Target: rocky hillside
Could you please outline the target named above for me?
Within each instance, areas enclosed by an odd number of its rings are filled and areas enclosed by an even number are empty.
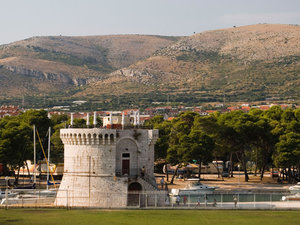
[[[88,88],[78,95],[106,93],[111,92],[116,85],[120,93],[137,93],[142,90],[146,93],[155,93],[168,94],[171,101],[179,102],[189,100],[193,102],[212,101],[227,99],[232,101],[241,100],[247,101],[262,100],[266,98],[287,99],[300,99],[300,26],[290,25],[279,25],[260,24],[256,25],[231,28],[200,33],[182,39],[157,51],[150,57],[125,68],[113,72],[107,79],[91,84]]]
[[[0,46],[0,95],[5,96],[17,96],[21,94],[28,94],[32,93],[60,91],[73,86],[82,86],[94,81],[103,79],[111,72],[130,65],[151,55],[157,50],[171,44],[179,39],[178,37],[153,36],[139,35],[113,35],[111,36],[64,37],[63,36],[49,37],[35,37],[5,45]]]
[[[267,98],[300,100],[300,26],[294,25],[281,25],[259,24],[204,32],[187,37],[174,37],[130,35],[79,37],[36,37],[6,45],[0,46],[0,97],[4,97],[48,93],[49,97],[55,93],[60,93],[59,99],[64,98],[65,100],[79,98],[88,100],[93,107],[116,107],[120,104],[126,106],[149,104],[154,101],[188,102],[190,104],[199,104],[212,101],[261,101]]]
[[[249,26],[237,27],[228,29],[224,29],[199,33],[181,40],[172,45],[168,46],[159,52],[159,55],[172,56],[182,54],[182,52],[189,52],[193,51],[198,52],[214,52],[220,55],[228,56],[246,62],[261,60],[271,60],[294,55],[299,55],[300,47],[300,38],[299,34],[300,30],[300,26],[286,25],[257,24]]]

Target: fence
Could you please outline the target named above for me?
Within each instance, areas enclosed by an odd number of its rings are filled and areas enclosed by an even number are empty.
[[[300,210],[300,198],[290,197],[285,197],[289,194],[283,193],[225,193],[209,194],[191,195],[171,196],[166,193],[158,192],[141,192],[119,193],[112,193],[94,192],[93,196],[101,196],[98,202],[98,205],[89,205],[90,197],[82,195],[77,195],[66,190],[64,191],[60,191],[58,196],[55,190],[30,190],[6,190],[4,194],[3,191],[0,196],[0,208],[21,207],[60,207],[71,208],[75,207],[90,208],[158,208],[199,209],[296,209]]]

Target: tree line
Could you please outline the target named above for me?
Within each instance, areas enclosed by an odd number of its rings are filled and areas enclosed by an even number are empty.
[[[59,129],[65,126],[68,121],[67,115],[54,115],[50,120],[48,117],[48,113],[43,110],[27,110],[27,111],[17,116],[7,116],[0,119],[0,163],[2,163],[3,169],[3,175],[15,175],[15,184],[18,183],[19,172],[14,173],[13,171],[19,171],[21,167],[28,167],[25,160],[29,160],[33,161],[33,125],[35,125],[40,137],[44,149],[47,149],[48,139],[48,128],[52,127],[51,146],[51,157],[54,162],[63,162],[63,146],[59,138]],[[37,161],[43,159],[42,151],[37,136],[36,139]]]
[[[155,159],[165,159],[169,164],[180,165],[192,162],[208,163],[214,160],[230,161],[229,174],[233,174],[233,166],[239,164],[244,172],[246,182],[249,178],[247,165],[252,161],[255,166],[255,173],[259,171],[261,180],[267,168],[281,168],[289,182],[299,179],[300,163],[300,109],[289,109],[283,110],[278,106],[274,106],[266,111],[253,109],[248,113],[241,111],[235,111],[222,114],[217,112],[204,117],[194,112],[183,112],[176,118],[170,121],[164,120],[162,116],[156,116],[145,122],[145,127],[159,129],[159,138],[155,146]],[[4,167],[4,174],[9,174],[10,171],[26,166],[26,160],[33,160],[33,130],[31,126],[35,125],[40,135],[45,149],[47,148],[47,136],[48,128],[52,127],[51,142],[51,162],[63,162],[63,145],[59,136],[59,130],[70,125],[70,119],[65,115],[53,115],[50,120],[45,110],[29,110],[17,116],[13,117],[5,117],[0,120],[0,162]],[[85,119],[74,119],[74,127],[86,127]],[[40,156],[36,159],[42,159],[41,148],[37,143],[37,151]],[[98,119],[99,127],[102,122]]]
[[[245,178],[245,182],[249,180],[247,164],[248,166],[251,161],[254,166],[255,175],[258,171],[262,180],[265,170],[272,168],[278,169],[281,168],[284,175],[283,179],[287,179],[290,182],[299,179],[300,163],[300,109],[290,109],[283,110],[278,106],[274,106],[265,112],[259,109],[251,109],[249,113],[241,111],[234,111],[222,114],[218,112],[205,116],[201,116],[197,113],[193,112],[186,112],[182,113],[176,118],[170,121],[164,120],[162,116],[156,116],[145,123],[145,126],[159,130],[159,138],[155,146],[155,159],[166,159],[167,163],[180,165],[195,162],[207,164],[213,160],[230,161],[229,174],[233,175],[233,166],[239,164],[244,172]]]

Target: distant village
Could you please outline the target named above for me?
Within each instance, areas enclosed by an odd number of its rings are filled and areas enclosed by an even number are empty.
[[[179,105],[178,107],[166,106],[149,107],[142,111],[136,108],[130,109],[126,109],[118,111],[104,111],[82,112],[72,112],[73,119],[86,119],[88,115],[91,115],[96,113],[97,117],[103,117],[111,115],[109,113],[118,114],[123,114],[126,116],[134,118],[139,113],[139,124],[143,125],[145,121],[146,121],[157,115],[163,115],[165,120],[171,120],[178,116],[182,112],[190,111],[199,113],[199,115],[204,116],[211,114],[216,112],[223,113],[240,110],[247,113],[254,108],[259,109],[264,111],[269,109],[273,106],[276,105],[280,106],[283,110],[289,108],[293,108],[295,109],[300,108],[300,106],[295,104],[279,104],[253,105],[248,103],[244,103],[239,105],[231,106],[226,106],[221,103],[217,103],[210,106],[208,110],[208,107],[204,107],[200,106],[196,107],[191,107],[183,106]],[[2,105],[0,108],[0,118],[7,116],[18,116],[21,112],[25,112],[27,110],[18,106],[10,105]],[[66,114],[70,117],[71,113],[69,109],[63,106],[54,106],[54,107],[47,109],[49,118],[53,115],[59,115]],[[83,101],[74,101],[74,103],[80,105],[86,103]]]

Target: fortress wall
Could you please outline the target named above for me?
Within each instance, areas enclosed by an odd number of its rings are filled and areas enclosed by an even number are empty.
[[[126,130],[104,129],[95,128],[89,129],[80,129],[71,128],[67,129],[61,129],[61,138],[64,144],[64,175],[56,199],[56,204],[64,206],[118,208],[127,206],[128,190],[128,182],[129,178],[116,173],[122,170],[122,153],[126,152],[130,152],[130,175],[139,176],[142,166],[145,166],[145,172],[147,176],[147,181],[142,182],[143,191],[149,190],[156,186],[155,179],[153,172],[154,152],[154,144],[158,137],[158,130],[152,130],[134,129]],[[149,187],[145,183],[150,182]]]
[[[56,203],[60,205],[96,207],[124,207],[127,203],[127,178],[115,178],[116,158],[116,130],[98,129],[61,129],[61,138],[64,144],[65,153],[64,154],[64,175],[60,186]],[[114,193],[124,193],[123,196],[117,195]],[[68,190],[68,200],[66,196],[66,190]]]

